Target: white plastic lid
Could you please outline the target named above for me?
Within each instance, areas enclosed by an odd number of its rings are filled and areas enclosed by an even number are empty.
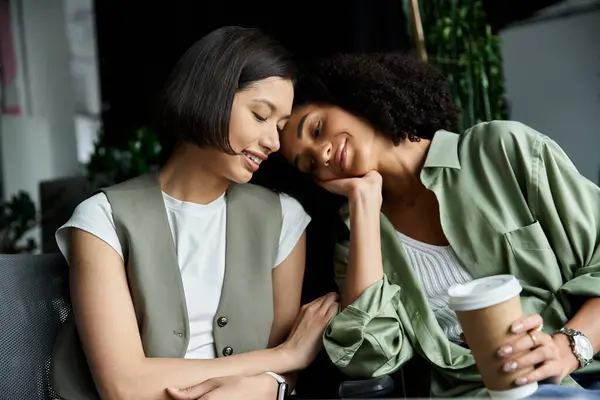
[[[537,391],[538,387],[538,382],[533,382],[533,383],[507,390],[503,391],[496,391],[488,390],[489,395],[493,399],[509,399],[513,400],[522,399],[528,397]]]
[[[454,285],[448,289],[449,301],[449,308],[455,311],[470,311],[484,308],[501,303],[517,295],[521,292],[522,288],[518,280],[513,275],[497,275],[493,276],[477,279],[464,284],[458,284]]]

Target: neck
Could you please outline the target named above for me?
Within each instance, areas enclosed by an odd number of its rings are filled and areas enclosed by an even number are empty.
[[[202,204],[207,204],[215,200],[227,190],[229,183],[227,179],[213,171],[209,162],[212,158],[208,153],[216,151],[211,149],[202,149],[192,144],[185,143],[177,147],[175,151],[161,171],[159,175],[159,181],[162,190],[170,196],[182,201],[197,203]]]
[[[426,190],[420,179],[420,173],[424,164],[431,141],[422,139],[420,141],[412,142],[408,140],[404,140],[400,145],[389,148],[382,152],[383,155],[380,160],[378,170],[381,174],[383,179],[383,190],[384,202],[388,202],[393,204],[397,207],[410,207],[414,202],[418,196]]]

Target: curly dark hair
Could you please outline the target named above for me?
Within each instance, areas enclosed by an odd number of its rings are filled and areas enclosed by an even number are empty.
[[[390,53],[384,54],[375,54],[342,54],[329,57],[308,68],[304,74],[296,81],[294,107],[310,104],[327,104],[337,106],[371,123],[375,129],[392,139],[395,144],[406,138],[410,140],[429,139],[440,129],[457,132],[460,113],[460,109],[454,104],[446,79],[437,69],[408,55]]]

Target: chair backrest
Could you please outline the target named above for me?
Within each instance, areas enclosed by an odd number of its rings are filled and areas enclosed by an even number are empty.
[[[52,400],[59,398],[50,386],[49,373],[53,345],[59,328],[70,312],[68,281],[68,269],[65,259],[59,254],[27,255],[0,255],[0,398],[7,399]]]

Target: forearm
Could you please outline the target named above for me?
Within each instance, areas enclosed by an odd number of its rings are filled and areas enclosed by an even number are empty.
[[[565,324],[565,327],[584,333],[591,342],[596,355],[600,350],[600,298],[593,298],[586,301],[572,319]],[[561,357],[569,366],[569,371],[572,372],[576,370],[580,367],[579,363],[572,351],[568,337],[562,334],[554,336],[557,341],[561,352]]]
[[[360,200],[350,201],[350,221],[351,225],[349,254],[345,289],[342,294],[342,308],[346,307],[360,297],[364,291],[374,283],[383,279],[383,268],[381,251],[380,228],[380,212],[378,207],[374,207]]]
[[[293,360],[280,349],[266,349],[223,358],[207,359],[151,358],[144,358],[139,362],[127,367],[129,374],[117,371],[113,374],[120,380],[118,386],[113,383],[103,391],[103,399],[170,399],[165,390],[169,388],[184,388],[196,385],[211,378],[227,376],[252,376],[268,371],[284,374],[292,372],[295,368]]]

